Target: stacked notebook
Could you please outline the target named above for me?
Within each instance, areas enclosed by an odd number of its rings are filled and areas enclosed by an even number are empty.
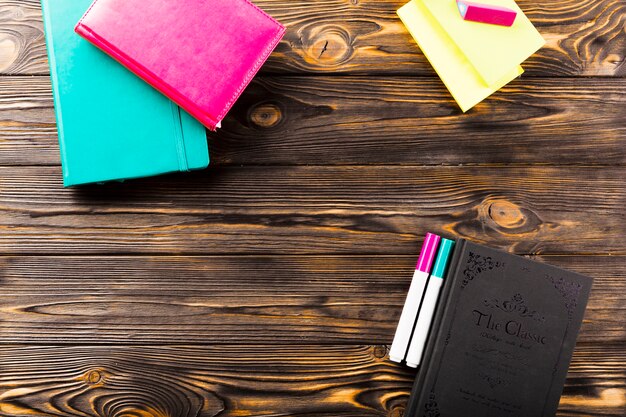
[[[425,272],[414,277],[391,350],[390,359],[420,367],[405,415],[411,417],[459,417],[464,416],[499,417],[505,416],[524,417],[553,416],[556,411],[593,281],[587,277],[463,240],[455,242],[428,235],[417,267]]]
[[[544,45],[545,41],[522,11],[513,0],[482,0],[479,2],[504,8],[517,14],[514,23],[510,26],[497,25],[465,20],[463,14],[463,8],[467,6],[454,0],[412,0],[396,12],[460,107],[465,112],[523,73],[520,64]]]
[[[156,1],[134,0],[76,0],[42,0],[65,186],[111,181],[205,168],[209,163],[205,127],[215,130],[283,36],[285,28],[247,0],[164,0]]]

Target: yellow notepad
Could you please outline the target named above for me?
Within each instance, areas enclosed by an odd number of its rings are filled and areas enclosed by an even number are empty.
[[[523,69],[518,65],[525,59],[524,55],[538,44],[537,39],[534,35],[528,36],[528,29],[524,23],[519,29],[499,26],[499,30],[512,30],[523,52],[512,52],[504,56],[493,54],[481,55],[481,49],[490,50],[493,41],[494,48],[500,48],[499,40],[490,40],[480,26],[476,31],[476,25],[485,26],[494,26],[480,23],[463,21],[457,8],[455,0],[413,0],[399,9],[397,13],[463,111],[466,111],[523,73]],[[436,18],[426,5],[426,1],[434,3],[448,3],[454,8],[441,8],[447,14],[438,14]],[[468,25],[464,37],[462,32],[448,23],[455,20]],[[494,4],[499,4],[510,8],[514,0],[490,0]],[[480,43],[469,47],[465,39]],[[485,66],[492,66],[487,73],[481,72]],[[515,25],[518,18],[523,23],[522,15],[518,15]]]
[[[504,77],[510,70],[524,61],[544,45],[545,41],[514,0],[476,0],[481,3],[505,7],[516,11],[517,15],[514,24],[510,27],[467,21],[461,19],[456,0],[422,0],[424,5],[453,41],[462,51],[488,85],[496,83]]]

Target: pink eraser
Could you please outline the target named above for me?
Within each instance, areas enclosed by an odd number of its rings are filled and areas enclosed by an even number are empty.
[[[492,24],[506,26],[512,26],[517,16],[517,12],[511,9],[499,6],[476,3],[462,0],[457,0],[457,5],[460,13],[464,20]]]

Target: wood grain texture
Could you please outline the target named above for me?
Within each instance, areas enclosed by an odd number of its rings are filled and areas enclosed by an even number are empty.
[[[435,75],[432,69],[394,12],[407,0],[257,0],[256,3],[287,26],[285,37],[264,67],[263,72],[292,73],[370,73]],[[527,74],[533,76],[626,76],[626,34],[624,27],[626,20],[626,3],[622,0],[519,0],[519,4],[547,41],[547,45],[524,64]],[[0,0],[0,74],[48,74],[39,0]]]
[[[413,372],[386,359],[386,346],[273,346],[119,347],[0,347],[0,393],[0,411],[4,417],[127,416],[139,417],[284,416],[402,416],[412,384]],[[624,351],[610,344],[600,348],[578,344],[560,405],[558,416],[623,416],[626,409],[626,357]]]
[[[49,72],[48,63],[46,52],[45,39],[43,32],[42,14],[39,0],[0,0],[0,74],[40,74]]]
[[[559,416],[622,416],[626,414],[626,250],[625,237],[626,84],[626,0],[519,0],[521,6],[547,40],[547,45],[524,64],[526,74],[463,116],[394,13],[407,0],[254,0],[288,26],[286,36],[224,123],[224,129],[209,138],[213,167],[209,171],[73,190],[62,190],[57,138],[39,0],[0,0],[0,295],[0,417],[363,416],[402,417],[413,374],[385,359],[404,299],[422,234],[431,230],[496,246],[596,278],[561,403]]]
[[[168,257],[0,257],[0,344],[22,343],[55,344],[63,343],[162,344],[195,343],[226,344],[274,343],[309,344],[350,343],[390,344],[402,309],[416,260],[416,255],[408,256],[324,256]],[[626,313],[626,256],[542,256],[541,261],[591,276],[595,281],[578,342],[602,344],[626,341],[623,318]]]
[[[224,122],[221,132],[208,136],[213,165],[271,164],[294,165],[308,164],[325,165],[354,164],[586,164],[625,164],[626,158],[626,83],[618,79],[528,79],[516,81],[466,114],[462,114],[441,82],[437,79],[398,77],[260,77],[248,88]],[[48,77],[0,77],[0,165],[35,165],[60,163],[50,82]]]
[[[618,79],[524,79],[515,81],[464,115],[438,79],[387,77],[383,78],[361,77],[270,77],[259,79],[249,88],[224,122],[224,130],[210,136],[211,151],[220,163],[241,164],[253,161],[264,164],[347,164],[514,164],[518,163],[567,164],[617,164],[626,162],[626,84]]]
[[[626,192],[622,168],[478,167],[362,167],[313,167],[227,167],[181,175],[78,189],[62,189],[60,167],[24,167],[0,168],[0,229],[0,254],[149,253],[182,254],[347,254],[414,254],[425,231],[434,230],[519,253],[573,253],[626,254],[624,212]]]
[[[60,156],[51,85],[48,76],[44,80],[40,77],[0,77],[0,164],[12,165],[17,164],[60,164]]]

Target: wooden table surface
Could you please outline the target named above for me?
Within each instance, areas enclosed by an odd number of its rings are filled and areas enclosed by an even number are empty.
[[[407,290],[422,237],[427,230],[466,238],[593,276],[595,283],[560,405],[559,416],[626,415],[626,186],[626,0],[519,0],[520,5],[547,40],[547,45],[524,64],[527,73],[466,114],[462,114],[394,13],[404,0],[256,0],[257,4],[289,27],[283,41],[224,122],[222,132],[208,135],[213,166],[205,171],[81,189],[63,189],[49,74],[39,0],[0,0],[0,407],[0,416],[206,417],[211,416],[402,416],[414,373],[388,361],[387,354]]]

